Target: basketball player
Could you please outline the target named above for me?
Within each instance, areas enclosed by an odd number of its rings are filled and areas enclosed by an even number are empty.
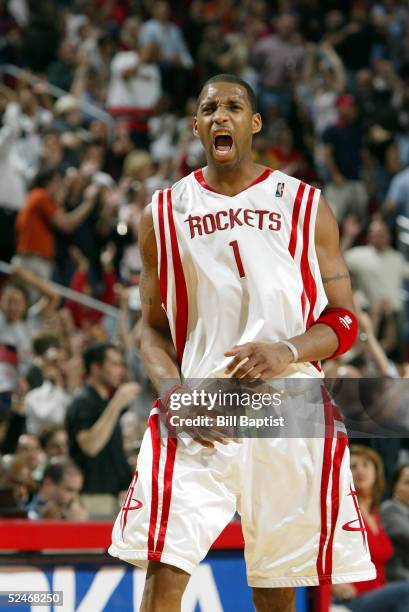
[[[263,127],[250,86],[233,75],[218,75],[207,81],[199,96],[193,130],[205,149],[208,164],[157,195],[145,211],[139,232],[142,261],[141,298],[143,305],[142,355],[151,380],[158,389],[162,380],[230,376],[269,379],[276,377],[321,377],[319,360],[343,353],[353,345],[357,331],[348,273],[340,253],[338,229],[333,214],[317,188],[252,162],[252,137]],[[249,585],[253,588],[253,599],[257,612],[287,612],[295,609],[294,587],[368,580],[375,577],[349,469],[349,456],[346,438],[337,436],[334,421],[327,422],[329,437],[318,439],[245,439],[224,443],[204,438],[188,445],[176,438],[159,439],[157,406],[152,411],[127,499],[115,523],[110,554],[148,569],[142,607],[143,612],[178,612],[189,577],[237,510],[241,513]]]

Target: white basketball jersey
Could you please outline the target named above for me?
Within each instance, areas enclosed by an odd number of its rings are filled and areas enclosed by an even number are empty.
[[[223,377],[225,368],[232,359],[224,357],[224,352],[236,345],[254,341],[275,342],[304,333],[318,317],[327,304],[315,249],[315,223],[320,194],[319,190],[281,172],[268,169],[253,183],[234,197],[216,193],[205,183],[201,169],[178,181],[172,188],[153,194],[152,209],[158,252],[158,269],[163,305],[167,314],[183,378]],[[282,376],[322,376],[319,364],[299,363],[290,366]]]

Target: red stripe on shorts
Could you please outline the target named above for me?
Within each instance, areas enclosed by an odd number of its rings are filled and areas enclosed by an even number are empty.
[[[148,538],[148,560],[155,560],[154,553],[155,543],[154,545],[156,527],[158,515],[158,503],[159,499],[158,490],[158,479],[161,448],[161,443],[159,435],[159,414],[151,414],[149,418],[148,425],[150,429],[152,446],[152,477],[151,488],[152,488],[151,507]]]
[[[164,488],[161,520],[157,542],[155,550],[155,559],[160,562],[164,545],[168,522],[171,501],[172,491],[173,474],[177,444],[177,438],[168,438],[167,445],[167,454],[164,472]]]
[[[179,365],[181,365],[187,336],[188,308],[188,297],[186,284],[180,255],[178,242],[173,215],[171,188],[167,193],[167,208],[171,242],[171,246],[176,290],[176,349]]]
[[[160,289],[163,305],[166,311],[167,309],[167,286],[168,282],[167,271],[167,250],[165,234],[163,201],[164,197],[163,191],[160,191],[158,198],[158,219],[159,223],[160,245],[160,270],[159,275]]]
[[[323,562],[324,554],[324,549],[327,538],[328,531],[327,522],[327,497],[329,484],[329,480],[332,466],[332,445],[334,433],[334,427],[331,415],[331,403],[326,389],[322,387],[322,394],[324,406],[325,424],[325,431],[321,485],[320,505],[321,525],[319,548],[316,564],[319,584],[329,584],[332,579],[325,574]]]
[[[337,438],[333,462],[332,482],[331,501],[331,529],[325,556],[325,575],[331,577],[332,571],[333,540],[339,511],[339,491],[340,473],[342,461],[347,443],[347,437]]]

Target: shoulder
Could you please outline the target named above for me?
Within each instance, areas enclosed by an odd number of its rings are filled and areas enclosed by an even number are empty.
[[[156,21],[157,20],[150,19],[143,23],[141,27],[140,34],[143,35],[150,34],[157,30],[158,28]]]
[[[325,129],[322,135],[323,142],[326,143],[335,138],[338,133],[338,126],[336,125],[331,125]]]
[[[87,385],[83,385],[74,395],[68,407],[68,411],[67,415],[70,416],[76,415],[79,411],[88,410],[93,403],[93,396],[91,388]]]
[[[400,505],[397,501],[393,499],[391,499],[384,501],[381,505],[380,512],[382,517],[392,512],[401,511],[401,509]]]
[[[111,65],[113,68],[122,69],[135,66],[139,63],[139,58],[137,53],[132,51],[120,51],[113,57]]]
[[[197,183],[193,172],[188,175],[182,178],[178,181],[166,188],[161,190],[157,190],[153,195],[151,201],[152,207],[156,206],[163,197],[164,204],[167,204],[167,199],[170,198],[172,203],[179,198],[183,197],[188,191],[189,193],[195,183]]]

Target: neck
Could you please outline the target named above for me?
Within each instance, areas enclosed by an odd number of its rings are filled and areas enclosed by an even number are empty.
[[[101,381],[96,378],[90,375],[87,379],[87,384],[88,384],[94,388],[97,392],[103,399],[107,399],[110,395],[110,387]]]
[[[210,162],[203,170],[203,175],[209,186],[226,195],[234,195],[240,192],[260,176],[266,168],[265,167],[254,163],[251,159],[247,159],[238,165],[229,168],[225,168],[215,165]]]
[[[372,513],[371,512],[373,500],[372,499],[372,495],[369,493],[363,492],[365,493],[359,493],[358,496],[359,505],[362,511],[366,512],[368,514]]]

